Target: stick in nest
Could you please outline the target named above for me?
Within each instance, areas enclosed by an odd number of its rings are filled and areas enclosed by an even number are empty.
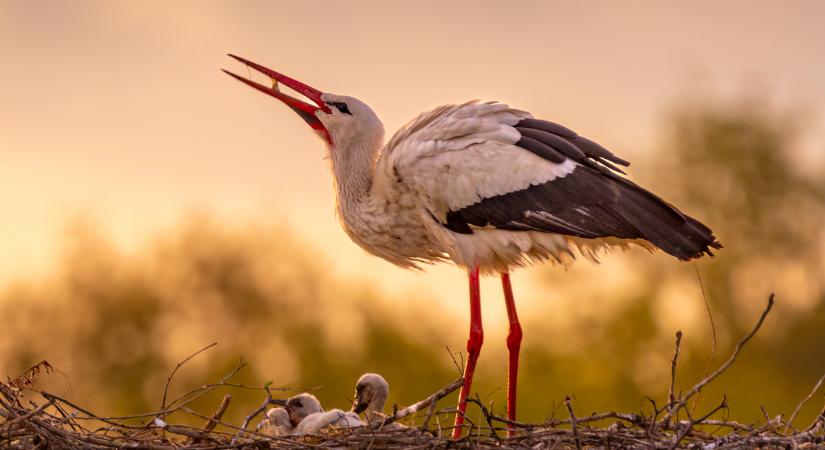
[[[572,430],[574,437],[577,450],[582,450],[582,442],[579,433],[577,421],[572,407],[571,400],[570,396],[567,396],[564,402],[566,406],[570,416],[570,421]]]
[[[680,351],[681,340],[683,335],[681,330],[676,332],[675,339],[675,347],[674,354],[673,358],[671,362],[671,380],[670,384],[668,400],[670,404],[674,404],[676,402],[676,398],[674,394],[676,375],[677,363]]]
[[[463,383],[463,378],[458,378],[449,384],[425,399],[407,407],[397,411],[379,425],[382,426],[396,421],[416,413],[425,408],[430,407],[429,410],[433,410],[434,406],[433,405],[439,400],[458,389]],[[428,417],[431,416],[428,412]]]

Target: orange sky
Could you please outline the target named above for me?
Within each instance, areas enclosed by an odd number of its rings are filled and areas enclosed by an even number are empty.
[[[7,1],[0,3],[0,202],[0,282],[48,269],[66,221],[80,214],[93,218],[128,248],[173,222],[185,211],[199,208],[242,220],[286,221],[329,254],[326,259],[341,273],[370,277],[390,290],[403,290],[415,283],[448,288],[442,296],[464,288],[464,279],[455,269],[441,268],[426,276],[407,273],[362,253],[339,229],[333,211],[333,193],[321,142],[288,108],[229,79],[218,68],[241,69],[223,54],[233,52],[332,92],[354,95],[373,105],[391,132],[416,114],[437,105],[476,98],[499,100],[567,125],[631,159],[652,158],[663,107],[688,91],[730,95],[754,86],[765,87],[778,102],[815,108],[825,101],[825,2],[687,2],[523,2],[413,2],[51,2]],[[822,139],[822,119],[812,133]]]

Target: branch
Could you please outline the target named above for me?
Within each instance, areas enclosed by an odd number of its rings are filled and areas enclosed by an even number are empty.
[[[391,423],[416,413],[422,409],[427,407],[456,390],[463,384],[463,378],[458,378],[440,390],[423,400],[400,410],[381,424],[381,426]]]
[[[753,337],[761,327],[766,317],[772,309],[774,302],[774,294],[770,293],[767,305],[751,332],[739,341],[735,347],[733,352],[726,362],[715,371],[698,382],[678,403],[674,408],[670,409],[662,420],[665,421],[670,419],[674,412],[685,406],[688,400],[702,390],[702,388],[722,374],[731,366],[738,356],[742,349]]]
[[[230,403],[232,398],[230,394],[226,394],[218,408],[211,418],[204,427],[204,431],[208,432],[213,430],[217,425],[220,420],[226,411]]]
[[[703,376],[707,376],[715,360],[718,343],[715,323],[706,292],[705,287],[698,268],[698,266],[695,262],[693,265],[701,290],[702,295],[711,327],[712,337],[712,344],[710,357]],[[698,394],[693,403],[692,410],[695,410],[699,400],[699,396]]]
[[[484,405],[481,401],[477,394],[475,398],[467,398],[467,402],[474,403],[479,406],[480,409],[486,420],[491,435],[496,441],[500,441],[501,439],[496,431],[496,428],[493,424],[493,417],[489,410]]]
[[[676,374],[677,363],[680,351],[681,340],[683,335],[681,330],[676,332],[675,349],[673,358],[671,362],[671,382],[670,384],[668,400],[670,404],[674,404],[676,400],[674,393]]]
[[[687,409],[686,412],[690,420],[685,425],[683,429],[679,431],[673,440],[669,448],[669,450],[675,449],[683,438],[692,430],[694,426],[701,423],[723,408],[727,408],[727,400],[724,396],[722,402],[716,407],[704,416],[698,419],[694,419],[690,418],[690,413]]]
[[[792,414],[788,420],[785,428],[783,433],[787,433],[792,424],[800,410],[815,394],[819,389],[825,380],[825,374],[823,374],[813,388],[809,394],[799,402]]]
[[[267,389],[267,396],[263,403],[257,408],[248,415],[247,415],[242,424],[240,428],[236,434],[233,438],[231,443],[235,444],[237,441],[246,430],[249,425],[250,421],[263,412],[265,412],[269,406],[274,403],[270,392]]]
[[[163,395],[160,410],[162,411],[166,409],[166,402],[168,391],[169,386],[174,376],[178,370],[185,364],[193,358],[199,354],[213,347],[218,345],[216,341],[202,348],[196,352],[192,354],[177,364],[170,374],[164,386]]]
[[[571,400],[568,395],[565,399],[565,404],[569,412],[572,431],[575,439],[575,443],[577,450],[582,450],[582,444],[577,425],[577,423],[573,409],[571,404]]]

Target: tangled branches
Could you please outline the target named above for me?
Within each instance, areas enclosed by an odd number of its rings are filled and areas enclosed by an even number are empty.
[[[450,422],[455,409],[436,409],[436,403],[460,387],[462,380],[458,379],[423,400],[394,412],[383,421],[352,429],[333,429],[314,436],[270,437],[251,430],[249,425],[270,406],[278,402],[269,386],[250,386],[233,383],[231,379],[246,365],[243,360],[228,374],[216,382],[201,386],[168,401],[168,388],[177,370],[189,360],[214,345],[207,346],[179,363],[166,381],[159,410],[151,413],[117,417],[100,417],[63,398],[34,388],[38,376],[53,370],[47,362],[40,363],[19,377],[0,384],[0,447],[23,450],[46,448],[54,449],[87,448],[96,449],[129,448],[152,450],[191,448],[210,450],[239,448],[256,449],[270,448],[345,447],[370,449],[431,448],[511,448],[515,449],[586,448],[645,448],[662,449],[695,448],[714,450],[741,448],[809,448],[822,446],[825,441],[825,407],[809,427],[794,429],[793,422],[802,406],[813,397],[823,383],[822,378],[806,398],[802,400],[789,419],[765,417],[765,422],[746,424],[718,416],[729,407],[725,398],[708,411],[698,415],[687,403],[732,365],[748,342],[759,330],[774,304],[772,296],[752,331],[739,341],[726,361],[684,393],[676,393],[674,388],[682,335],[678,331],[671,366],[671,382],[665,405],[660,406],[649,397],[650,410],[638,413],[605,412],[578,417],[570,396],[565,399],[568,418],[553,418],[540,423],[515,422],[497,415],[477,397],[468,399],[478,410],[483,422],[473,423],[468,413],[465,436],[459,440],[448,439],[450,428],[441,424]],[[226,389],[256,389],[266,394],[262,404],[247,415],[240,427],[222,420],[231,402],[231,395],[226,393],[212,414],[203,414],[190,407],[193,401],[219,388]],[[203,421],[203,427],[176,425],[182,416]],[[412,419],[410,428],[385,427],[389,423],[403,419]]]

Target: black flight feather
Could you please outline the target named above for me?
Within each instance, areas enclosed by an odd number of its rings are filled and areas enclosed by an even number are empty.
[[[711,253],[711,248],[721,248],[712,231],[702,223],[686,215],[664,200],[614,172],[621,172],[614,164],[625,166],[630,164],[598,144],[554,123],[533,119],[523,119],[515,127],[523,135],[517,145],[554,163],[560,163],[567,157],[579,163],[575,170],[565,176],[518,191],[483,199],[475,204],[447,213],[445,227],[457,233],[472,234],[474,227],[490,227],[513,231],[540,231],[585,238],[613,237],[625,239],[644,239],[681,260],[687,260]]]

